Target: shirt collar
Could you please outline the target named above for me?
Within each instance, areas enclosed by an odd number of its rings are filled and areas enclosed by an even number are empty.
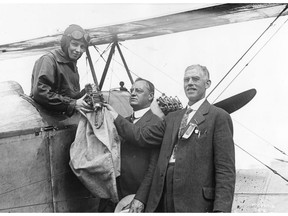
[[[190,107],[188,103],[187,106],[185,107],[193,109],[195,111],[197,111],[202,104],[206,99],[205,97],[202,99],[201,99],[192,105]]]
[[[142,117],[150,108],[151,107],[149,107],[139,110],[135,111],[134,114],[134,118],[137,119]]]

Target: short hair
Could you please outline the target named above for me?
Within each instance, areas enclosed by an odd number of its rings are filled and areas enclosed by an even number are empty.
[[[142,81],[146,82],[147,86],[148,84],[148,89],[151,94],[152,92],[154,96],[155,91],[155,88],[153,83],[145,79],[139,77],[139,78],[136,79],[134,83],[138,81]]]
[[[200,68],[204,73],[204,74],[208,79],[209,80],[210,79],[210,75],[208,70],[206,66],[203,66],[199,64],[193,64],[195,65],[191,65],[186,68],[185,73],[187,70],[191,70],[196,68]]]

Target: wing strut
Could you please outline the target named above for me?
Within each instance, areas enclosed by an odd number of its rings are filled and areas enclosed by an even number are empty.
[[[102,77],[100,81],[99,88],[99,90],[101,90],[105,79],[108,71],[109,66],[111,62],[112,57],[115,51],[115,47],[117,42],[116,40],[112,45],[110,51],[105,67],[103,72]]]
[[[99,90],[101,90],[103,86],[104,81],[108,71],[109,66],[111,62],[112,57],[115,52],[115,46],[116,46],[118,50],[122,61],[127,72],[129,78],[131,82],[132,85],[134,82],[129,69],[126,62],[122,52],[119,45],[118,41],[114,41],[111,47],[109,55],[103,72],[99,86]]]
[[[117,41],[116,45],[122,60],[128,75],[131,82],[132,85],[134,82],[129,69],[123,55],[119,45]]]
[[[94,67],[92,61],[89,49],[89,47],[87,47],[86,53],[90,67],[92,75],[94,82],[98,89],[99,84],[98,86],[98,83]]]

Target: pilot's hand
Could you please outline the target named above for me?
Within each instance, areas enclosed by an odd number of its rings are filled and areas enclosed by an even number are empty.
[[[107,103],[103,103],[103,106],[107,108],[107,110],[109,110],[112,115],[115,121],[116,117],[117,119],[118,114],[115,110],[111,105]]]
[[[86,103],[84,99],[86,95],[83,96],[83,97],[77,100],[76,101],[75,109],[82,114],[84,113],[84,114],[88,112],[93,112],[93,108]]]
[[[140,201],[136,199],[133,199],[131,203],[130,202],[130,206],[129,213],[139,213],[144,212],[144,204]]]

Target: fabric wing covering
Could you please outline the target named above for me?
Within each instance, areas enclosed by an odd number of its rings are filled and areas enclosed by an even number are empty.
[[[86,114],[86,117],[82,116],[79,122],[75,139],[70,148],[70,166],[75,174],[85,186],[94,196],[102,198],[109,198],[115,203],[119,202],[116,185],[116,179],[120,174],[120,140],[116,129],[113,122],[113,117],[105,107],[94,112]],[[99,127],[99,119],[103,120]]]

